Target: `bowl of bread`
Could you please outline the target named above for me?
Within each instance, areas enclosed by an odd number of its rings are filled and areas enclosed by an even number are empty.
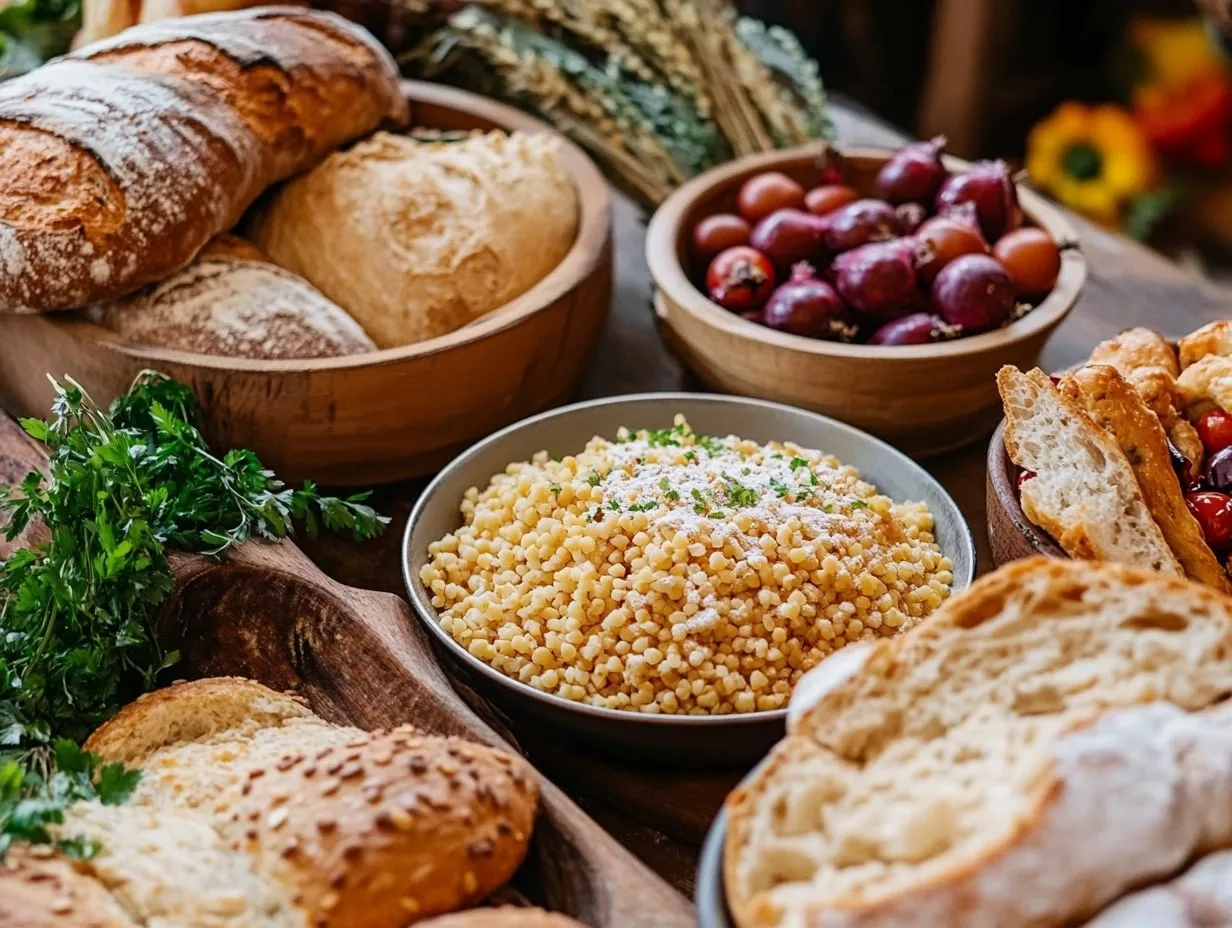
[[[732,794],[709,836],[697,882],[698,919],[703,928],[818,925],[847,928],[933,928],[937,926],[1179,928],[1228,923],[1232,910],[1227,893],[1232,847],[1232,738],[1232,600],[1198,583],[1127,565],[1036,557],[1004,566],[946,602],[929,620],[900,637],[842,651],[812,672],[809,700],[793,709],[786,737]]]
[[[600,173],[580,150],[537,121],[511,108],[451,88],[401,81],[390,55],[364,30],[330,13],[272,6],[149,23],[80,49],[0,88],[7,172],[0,202],[0,403],[23,415],[44,408],[52,394],[43,374],[70,371],[101,401],[117,394],[144,368],[157,368],[194,387],[203,404],[206,430],[220,447],[250,447],[286,475],[343,485],[393,480],[430,472],[479,435],[566,398],[583,370],[608,306],[611,282],[610,200]]]
[[[1232,323],[1219,320],[1173,342],[1149,328],[1129,329],[1097,346],[1086,364],[1056,377],[1006,366],[997,376],[1007,418],[988,446],[988,536],[997,563],[1036,553],[1132,563],[1232,592],[1226,565],[1232,545],[1232,443]]]

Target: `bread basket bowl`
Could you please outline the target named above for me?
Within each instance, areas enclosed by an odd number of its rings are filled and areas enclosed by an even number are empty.
[[[526,293],[464,328],[417,344],[365,354],[315,360],[259,361],[196,354],[135,344],[75,315],[0,316],[0,403],[19,416],[45,413],[53,394],[45,375],[71,374],[101,402],[122,392],[141,369],[157,368],[192,386],[202,401],[208,438],[218,447],[250,447],[283,476],[343,486],[387,482],[430,473],[477,437],[567,398],[582,373],[607,311],[612,285],[611,206],[608,188],[597,168],[576,146],[562,140],[564,161],[577,187],[580,204],[579,228],[574,244],[560,264]],[[415,125],[448,130],[497,128],[542,132],[553,130],[515,109],[473,94],[429,83],[403,82]]]
[[[966,444],[987,433],[1001,416],[993,375],[1002,364],[1033,367],[1048,337],[1078,301],[1086,275],[1086,263],[1077,245],[1077,233],[1059,210],[1020,185],[1018,193],[1027,222],[1045,229],[1063,248],[1061,274],[1052,292],[1024,318],[994,332],[931,345],[884,347],[823,341],[776,331],[744,319],[715,305],[691,282],[688,269],[689,233],[698,220],[717,211],[730,211],[743,180],[767,170],[780,170],[809,186],[816,183],[818,148],[807,147],[745,158],[703,174],[678,190],[654,215],[647,234],[647,257],[656,288],[655,309],[665,335],[685,362],[708,386],[719,390],[788,403],[836,417],[880,437],[913,455],[931,455]],[[858,190],[870,190],[877,170],[892,155],[891,149],[843,149],[849,179]],[[965,170],[967,162],[947,157],[951,171]]]

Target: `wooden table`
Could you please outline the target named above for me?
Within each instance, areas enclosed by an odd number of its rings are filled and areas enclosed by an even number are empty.
[[[618,838],[684,892],[691,895],[697,848],[722,799],[744,771],[697,775],[670,771],[620,768],[585,757],[584,751],[528,731],[516,732],[533,760]],[[1082,360],[1097,342],[1128,326],[1147,325],[1176,337],[1216,318],[1232,318],[1232,297],[1142,246],[1075,218],[1091,270],[1082,300],[1050,341],[1041,363],[1048,370],[1060,369]],[[648,391],[699,389],[660,341],[649,304],[651,285],[643,254],[644,220],[628,201],[618,200],[615,213],[616,277],[611,316],[591,366],[578,392],[579,399]],[[376,506],[393,516],[396,530],[359,551],[352,543],[326,539],[304,542],[303,547],[326,572],[350,585],[403,593],[399,555],[402,526],[422,482],[384,488],[376,493]],[[981,571],[992,567],[985,527],[985,456],[988,435],[973,435],[969,447],[925,463],[955,498],[975,532]],[[896,145],[903,136],[853,108],[836,106],[833,113],[841,141],[852,144]]]

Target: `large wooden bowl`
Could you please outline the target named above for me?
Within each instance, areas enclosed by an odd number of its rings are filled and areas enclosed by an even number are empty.
[[[680,188],[654,215],[647,234],[647,258],[656,286],[655,307],[665,334],[686,364],[711,388],[796,405],[829,415],[872,433],[916,456],[935,454],[975,441],[992,429],[1002,414],[993,376],[1002,364],[1033,368],[1048,337],[1075,304],[1086,276],[1086,263],[1077,245],[1077,233],[1058,209],[1021,186],[1018,194],[1026,217],[1064,246],[1061,274],[1053,292],[1021,320],[995,332],[934,345],[885,347],[827,342],[779,332],[740,318],[711,302],[689,279],[689,235],[696,222],[712,213],[733,210],[737,191],[746,178],[767,170],[781,170],[808,185],[816,184],[818,149],[814,146],[746,158],[706,173]],[[844,149],[853,186],[870,191],[877,170],[892,153],[889,149]],[[966,169],[967,163],[948,157],[947,166],[956,171]]]
[[[995,431],[989,445],[987,460],[986,499],[988,537],[994,563],[998,567],[1011,561],[1039,554],[1063,558],[1068,556],[1046,533],[1029,520],[1022,509],[1016,487],[1018,471],[1005,450],[1002,423]]]
[[[136,344],[74,315],[0,317],[0,404],[19,415],[45,415],[53,395],[45,375],[72,375],[102,402],[123,391],[142,368],[157,368],[192,386],[203,403],[208,437],[215,448],[252,447],[270,467],[289,479],[309,478],[337,486],[391,481],[430,473],[473,441],[509,423],[567,399],[583,371],[609,306],[612,281],[611,206],[607,184],[582,150],[562,139],[564,161],[576,184],[582,208],[574,247],[551,273],[522,296],[460,330],[415,345],[340,358],[297,361],[258,361],[202,355]],[[497,128],[550,132],[546,125],[514,109],[473,94],[427,83],[404,83],[416,125],[445,129]]]

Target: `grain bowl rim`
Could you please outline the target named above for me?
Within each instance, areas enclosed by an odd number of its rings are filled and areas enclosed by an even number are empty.
[[[401,549],[402,575],[413,612],[431,636],[466,668],[516,695],[527,697],[555,710],[571,712],[605,722],[696,728],[721,726],[742,727],[786,720],[789,708],[717,715],[654,714],[592,706],[539,690],[505,675],[472,654],[443,629],[426,590],[412,569],[415,530],[424,511],[433,501],[443,484],[472,460],[517,433],[533,429],[557,417],[588,409],[656,402],[684,403],[702,401],[734,406],[750,406],[770,412],[788,412],[814,418],[820,426],[847,433],[850,438],[871,444],[893,467],[900,468],[935,490],[951,509],[960,530],[960,541],[969,567],[964,577],[954,576],[951,586],[951,596],[968,588],[978,573],[977,552],[974,534],[956,501],[939,481],[907,455],[875,436],[820,413],[766,400],[718,394],[670,391],[637,393],[582,401],[546,411],[507,426],[471,446],[438,473],[419,496],[406,522]],[[953,560],[953,551],[942,553]],[[784,435],[783,441],[795,440]]]
[[[750,321],[717,306],[694,285],[677,256],[684,221],[697,202],[742,177],[760,171],[800,165],[803,161],[815,159],[828,144],[812,144],[744,157],[701,174],[676,190],[653,214],[646,233],[646,257],[655,287],[674,306],[704,324],[734,336],[759,341],[772,347],[817,357],[871,360],[954,358],[989,352],[1045,332],[1059,324],[1077,303],[1089,273],[1077,231],[1058,207],[1020,183],[1016,185],[1022,212],[1061,245],[1062,267],[1056,284],[1048,296],[1027,315],[994,332],[925,345],[903,346],[878,346],[826,341],[777,331]],[[885,161],[896,149],[881,147],[839,145],[834,147],[848,158]],[[945,154],[945,165],[956,173],[970,169],[971,162]]]
[[[592,160],[578,146],[548,124],[513,107],[468,91],[429,82],[403,79],[399,83],[414,115],[419,105],[435,106],[474,116],[503,130],[547,134],[559,140],[562,160],[574,184],[579,202],[578,228],[570,249],[549,273],[524,293],[457,330],[410,345],[327,358],[268,360],[199,353],[154,346],[120,336],[105,327],[81,317],[55,319],[81,328],[100,345],[151,365],[164,364],[186,365],[208,370],[296,374],[376,367],[401,363],[440,354],[500,333],[551,307],[591,274],[608,248],[612,217],[612,198],[608,184]]]

